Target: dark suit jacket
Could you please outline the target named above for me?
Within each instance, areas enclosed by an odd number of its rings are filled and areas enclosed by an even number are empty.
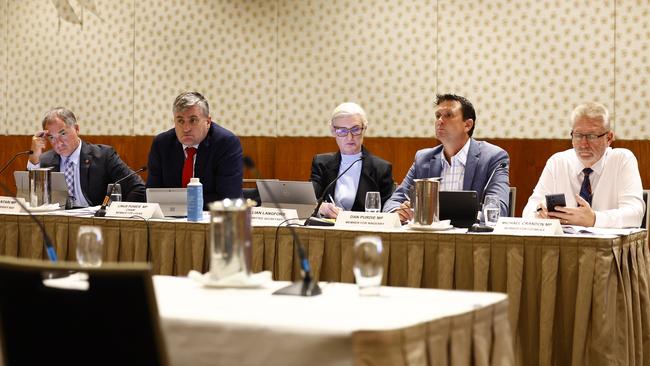
[[[97,144],[92,144],[81,141],[81,147],[79,164],[80,174],[80,183],[82,191],[86,200],[91,206],[101,205],[107,192],[107,185],[127,176],[133,172],[121,159],[112,146]],[[123,201],[140,202],[145,202],[145,186],[143,181],[137,174],[121,182]],[[60,156],[53,150],[49,150],[40,155],[40,167],[52,167],[54,171],[59,171],[60,167]]]
[[[392,165],[388,162],[372,154],[362,146],[362,152],[363,162],[357,191],[352,211],[365,211],[365,196],[368,191],[376,191],[380,192],[382,202],[382,206],[391,195],[394,186],[392,172]],[[336,179],[338,175],[341,162],[341,156],[340,152],[333,153],[319,154],[313,158],[311,175],[310,179],[313,184],[317,198],[322,197],[326,186]],[[336,183],[325,193],[334,196]]]
[[[509,161],[508,153],[499,147],[486,142],[470,139],[470,143],[463,182],[463,190],[471,190],[476,191],[480,201],[486,195],[490,194],[499,196],[501,203],[500,216],[509,216],[509,165],[501,169],[497,169],[500,163]],[[414,185],[414,179],[437,177],[441,177],[442,167],[439,154],[443,149],[443,145],[439,145],[434,148],[423,149],[416,152],[415,160],[403,181],[395,191],[390,199],[384,207],[384,212],[390,212],[399,207],[401,203],[408,200],[408,188]],[[493,171],[495,173],[486,188],[488,180]]]
[[[194,168],[194,176],[199,178],[203,186],[204,206],[206,210],[208,203],[226,198],[238,198],[242,196],[243,167],[243,153],[239,138],[229,131],[219,126],[213,122],[210,127],[207,136],[198,146]],[[185,158],[182,145],[178,140],[173,128],[156,136],[153,141],[148,160],[148,172],[147,187],[160,188],[182,187],[182,171]]]

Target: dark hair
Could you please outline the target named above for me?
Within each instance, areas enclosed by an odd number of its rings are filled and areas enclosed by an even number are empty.
[[[472,127],[468,132],[468,136],[472,137],[476,121],[476,115],[475,110],[471,102],[467,99],[465,97],[453,94],[437,94],[435,104],[438,105],[445,101],[456,101],[461,104],[461,108],[463,120],[472,119],[474,123],[473,123]]]

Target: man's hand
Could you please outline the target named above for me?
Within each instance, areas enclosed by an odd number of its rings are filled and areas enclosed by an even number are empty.
[[[549,218],[548,213],[548,211],[546,207],[543,203],[540,203],[537,208],[535,215],[536,218],[547,219]]]
[[[414,213],[411,207],[410,201],[406,201],[401,204],[399,208],[394,211],[397,212],[401,222],[403,224],[414,218]]]
[[[33,164],[40,164],[40,156],[46,144],[45,137],[46,131],[38,131],[32,138],[30,151],[31,149],[33,152],[29,157],[29,161]]]
[[[575,225],[589,227],[594,226],[596,219],[595,211],[590,206],[583,198],[576,194],[576,201],[578,204],[578,208],[556,206],[556,212],[548,212],[548,217],[559,219],[562,225]]]
[[[323,202],[320,208],[319,209],[319,214],[324,217],[329,218],[337,218],[338,214],[341,210],[342,209],[336,206],[335,205],[335,204],[328,202]]]

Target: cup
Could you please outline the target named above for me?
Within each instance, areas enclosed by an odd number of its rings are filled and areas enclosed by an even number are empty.
[[[370,191],[366,193],[365,202],[365,212],[371,212],[375,213],[381,211],[381,197],[379,192],[374,191]]]
[[[103,240],[101,228],[96,226],[80,226],[77,237],[77,245],[76,252],[77,262],[83,267],[98,267],[102,265],[103,245]]]
[[[51,168],[38,168],[29,170],[29,202],[31,207],[36,207],[49,204],[51,201]]]
[[[498,220],[500,215],[500,198],[496,195],[487,195],[484,200],[483,207],[483,215],[484,221],[487,226],[496,226]]]
[[[112,183],[107,185],[107,191],[106,195],[110,197],[110,202],[119,201],[117,202],[122,201],[122,197],[121,186],[119,183],[113,184]]]
[[[238,274],[245,278],[250,277],[252,262],[252,237],[251,214],[252,201],[248,202],[242,199],[226,199],[210,203],[210,245],[211,249],[210,278],[215,281]]]
[[[380,288],[383,274],[382,255],[382,242],[380,237],[376,236],[361,236],[356,238],[354,246],[354,261],[353,271],[359,290],[359,295],[364,296],[379,296]]]
[[[424,179],[415,179],[415,201],[414,210],[415,214],[414,223],[418,225],[431,225],[435,222],[439,222],[439,196],[440,178],[428,178]]]

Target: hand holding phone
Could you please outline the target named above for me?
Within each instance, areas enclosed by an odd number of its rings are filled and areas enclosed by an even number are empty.
[[[566,207],[566,202],[565,195],[562,193],[558,194],[552,194],[546,195],[546,203],[547,211],[550,212],[557,212],[554,208],[558,206],[562,207]]]

